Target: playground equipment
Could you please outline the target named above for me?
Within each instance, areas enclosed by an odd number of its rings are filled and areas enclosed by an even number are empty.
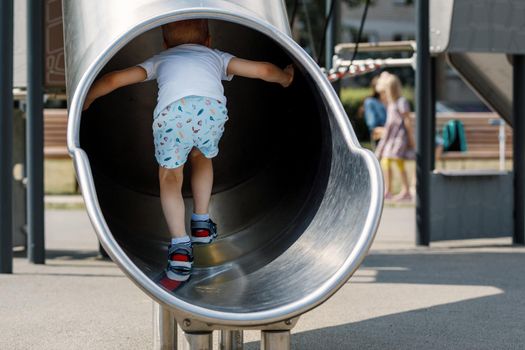
[[[523,99],[519,94],[523,94],[523,89],[520,65],[525,48],[523,41],[516,39],[524,33],[520,23],[525,10],[525,5],[522,1],[506,0],[497,2],[470,0],[430,0],[430,51],[435,55],[443,54],[461,76],[485,102],[495,110],[508,123],[513,126],[514,140],[514,172],[498,171],[487,172],[483,171],[437,172],[426,173],[430,181],[430,199],[419,205],[428,206],[430,214],[419,222],[428,222],[428,241],[454,239],[513,236],[515,243],[523,243],[524,232],[523,219],[523,154],[522,139]]]
[[[360,51],[417,51],[417,55],[410,58],[396,58],[352,61],[347,58],[356,47],[354,43],[336,45],[332,71],[330,75],[333,79],[361,72],[366,73],[378,68],[406,66],[418,67],[416,74],[418,92],[416,101],[418,140],[418,191],[417,212],[418,244],[427,245],[432,241],[492,237],[513,236],[514,242],[523,244],[525,227],[524,221],[523,182],[524,161],[521,132],[525,132],[520,117],[523,112],[523,96],[522,75],[525,69],[521,66],[525,47],[519,39],[523,34],[520,20],[525,12],[525,5],[522,1],[508,0],[495,2],[472,0],[431,0],[417,2],[418,42],[359,43]],[[434,150],[435,114],[432,110],[431,92],[435,83],[430,72],[430,52],[434,55],[444,55],[451,66],[455,68],[466,83],[514,129],[514,172],[507,172],[504,168],[504,128],[500,125],[500,170],[488,171],[435,171],[433,158]]]
[[[360,147],[338,97],[317,65],[291,38],[283,1],[211,0],[196,1],[128,0],[97,1],[85,0],[63,0],[69,106],[68,147],[73,158],[88,213],[104,248],[130,279],[159,304],[155,306],[156,346],[160,348],[174,344],[174,318],[186,333],[187,345],[193,348],[210,349],[212,329],[222,329],[221,340],[224,346],[238,344],[241,333],[232,331],[247,328],[263,330],[261,345],[266,349],[288,348],[289,332],[300,315],[322,303],[347,281],[363,259],[373,239],[382,209],[383,184],[379,166],[373,154]],[[86,92],[99,73],[136,64],[162,49],[159,25],[189,18],[210,18],[213,46],[245,58],[271,61],[283,66],[293,61],[296,68],[296,80],[289,90],[262,82],[237,78],[225,85],[230,118],[215,167],[215,184],[210,211],[220,227],[219,241],[211,245],[196,248],[195,272],[189,282],[173,294],[158,286],[154,279],[164,268],[169,237],[160,206],[156,163],[153,156],[151,123],[156,94],[155,82],[126,87],[97,101],[83,114],[82,107]],[[187,209],[192,211],[188,197]]]
[[[409,67],[416,68],[416,64],[415,55],[416,45],[415,41],[396,41],[392,42],[364,43],[358,43],[359,52],[403,52],[412,53],[412,56],[408,58],[386,58],[355,60],[350,59],[356,49],[357,43],[341,43],[335,46],[334,51],[334,55],[332,61],[332,68],[329,73],[329,79],[334,80],[346,77],[369,73],[382,68]]]
[[[519,23],[519,17],[524,11],[524,2],[513,0],[506,0],[495,3],[484,1],[460,0],[449,0],[441,1],[433,0],[430,4],[430,50],[435,54],[445,54],[450,64],[459,72],[462,77],[484,101],[503,117],[508,123],[512,125],[512,54],[521,53],[524,48],[523,43],[515,38],[522,30]],[[498,16],[491,16],[495,12]]]

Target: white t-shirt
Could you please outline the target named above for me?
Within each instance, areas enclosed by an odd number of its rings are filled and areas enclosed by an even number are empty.
[[[227,74],[227,68],[230,61],[234,56],[218,50],[195,44],[184,44],[166,50],[152,57],[139,65],[147,72],[147,80],[157,79],[159,89],[156,109],[153,115],[156,115],[170,104],[184,97],[193,95],[214,98],[226,104],[226,100],[221,80],[231,80],[233,76]]]

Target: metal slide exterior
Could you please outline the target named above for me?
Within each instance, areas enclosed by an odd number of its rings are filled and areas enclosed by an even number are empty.
[[[285,8],[282,1],[222,0],[184,1],[150,0],[114,0],[108,1],[64,0],[64,19],[69,107],[68,148],[73,158],[89,215],[104,248],[131,280],[156,301],[174,310],[177,321],[184,326],[188,318],[205,327],[258,327],[291,319],[322,303],[346,282],[362,261],[372,242],[382,209],[383,185],[379,165],[373,154],[360,147],[338,97],[317,65],[290,37]],[[210,214],[218,221],[220,237],[215,244],[196,248],[196,268],[190,282],[172,294],[159,287],[153,280],[164,268],[169,237],[160,206],[156,163],[154,159],[151,131],[152,113],[156,98],[156,87],[154,81],[124,88],[95,102],[85,114],[81,112],[84,97],[94,79],[102,72],[134,65],[162,49],[159,25],[171,21],[198,17],[210,18],[213,46],[245,58],[271,61],[282,66],[293,61],[296,67],[296,81],[289,89],[259,81],[237,78],[225,85],[230,117],[215,166],[215,185]],[[191,211],[191,199],[186,185],[187,211]]]
[[[511,54],[521,54],[525,49],[525,30],[522,25],[522,20],[525,13],[525,3],[520,0],[430,0],[430,26],[431,52],[436,53],[445,53],[451,65],[458,71],[461,76],[486,103],[512,125],[512,73]]]
[[[479,95],[481,99],[504,119],[508,124],[512,125],[512,66],[506,54],[496,53],[447,53],[447,59],[449,63],[460,75],[465,82]]]

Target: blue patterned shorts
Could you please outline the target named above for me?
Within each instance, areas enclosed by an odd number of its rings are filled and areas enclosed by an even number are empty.
[[[206,158],[213,158],[219,153],[218,145],[224,130],[224,125],[228,119],[226,106],[216,99],[198,96],[188,96],[172,103],[154,117],[152,124],[156,158],[159,165],[165,168],[176,168],[182,166],[186,161],[189,154],[193,147],[198,148]]]

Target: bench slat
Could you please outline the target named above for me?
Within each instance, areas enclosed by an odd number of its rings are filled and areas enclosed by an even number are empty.
[[[47,158],[59,159],[64,158],[69,158],[67,147],[67,128],[68,118],[66,109],[44,109],[44,157]]]

